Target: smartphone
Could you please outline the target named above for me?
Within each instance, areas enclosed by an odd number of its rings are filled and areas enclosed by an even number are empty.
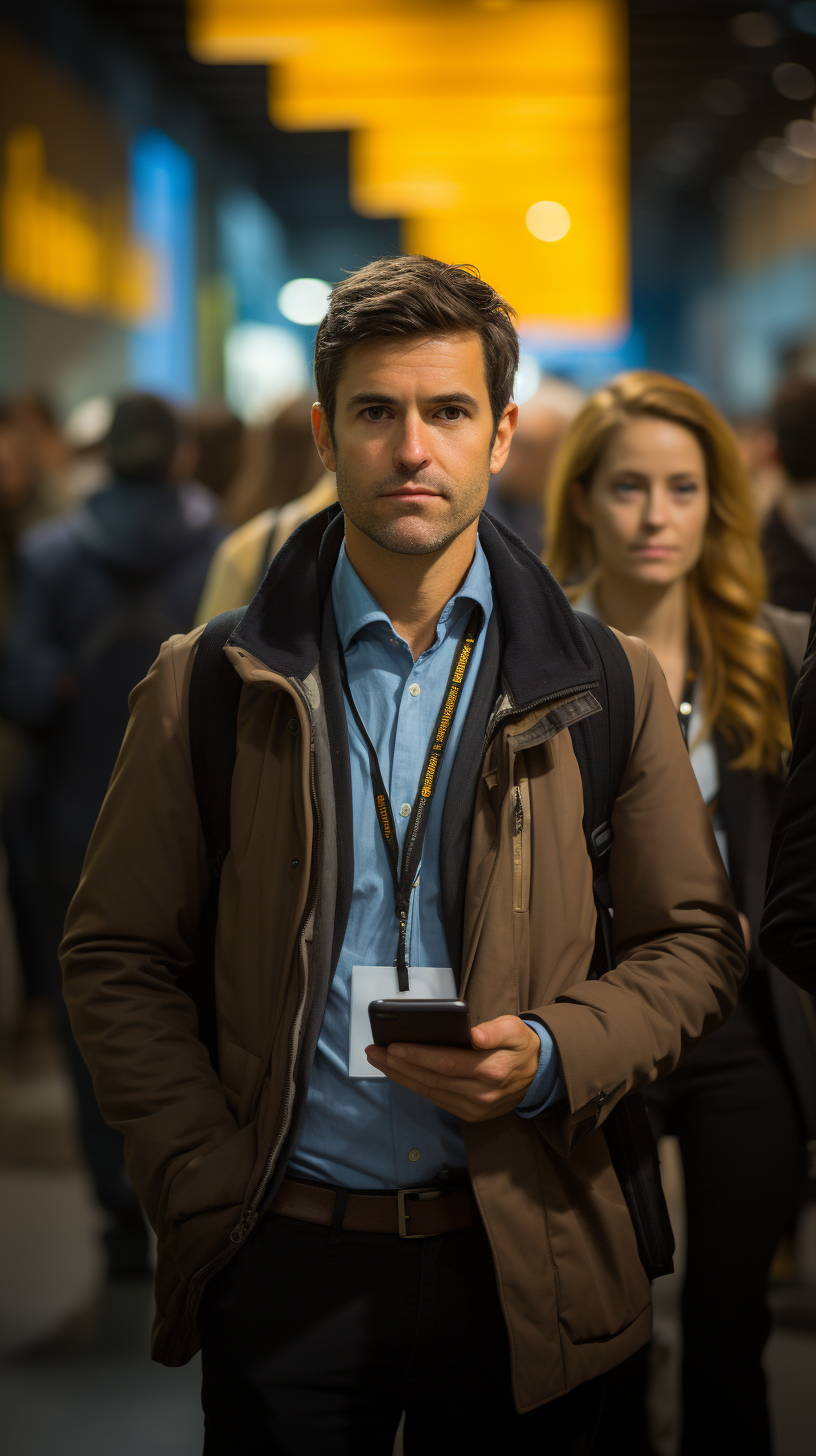
[[[465,1002],[458,1000],[435,999],[427,1000],[401,998],[375,1000],[369,1003],[369,1015],[374,1045],[385,1046],[395,1042],[404,1043],[472,1048],[469,1008]]]

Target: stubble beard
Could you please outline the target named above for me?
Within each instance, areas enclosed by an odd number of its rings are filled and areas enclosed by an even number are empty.
[[[385,521],[377,514],[376,505],[381,495],[407,484],[404,476],[395,475],[379,482],[373,488],[359,489],[338,458],[336,473],[338,497],[344,513],[359,531],[382,548],[397,554],[412,555],[432,554],[444,549],[477,519],[483,507],[489,481],[489,468],[482,479],[465,482],[453,493],[449,487],[425,472],[411,478],[413,483],[431,488],[450,505],[442,522],[422,520],[423,507],[403,507],[405,514]]]

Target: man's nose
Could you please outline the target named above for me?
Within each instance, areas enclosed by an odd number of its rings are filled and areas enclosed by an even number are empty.
[[[431,457],[427,435],[424,423],[419,415],[407,415],[396,443],[394,457],[395,467],[414,472],[431,464]]]

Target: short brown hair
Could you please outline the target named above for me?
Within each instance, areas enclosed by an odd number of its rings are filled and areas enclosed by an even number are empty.
[[[802,375],[790,375],[779,387],[772,407],[771,422],[777,441],[779,456],[786,474],[792,482],[816,481],[816,380]]]
[[[419,254],[380,258],[351,274],[333,287],[327,312],[318,329],[314,354],[314,371],[319,400],[331,428],[334,417],[337,386],[345,356],[353,345],[370,338],[446,334],[465,331],[477,333],[481,338],[488,391],[495,426],[511,398],[519,351],[512,307],[473,268],[454,266]]]

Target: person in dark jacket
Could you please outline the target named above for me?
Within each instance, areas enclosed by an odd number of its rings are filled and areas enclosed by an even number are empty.
[[[816,611],[814,607],[807,650],[801,674],[793,695],[791,716],[793,740],[789,774],[772,837],[768,865],[766,902],[758,935],[762,952],[803,991],[816,995]]]
[[[644,1096],[656,1134],[677,1136],[684,1167],[688,1254],[683,1297],[683,1456],[716,1456],[725,1451],[768,1456],[772,1448],[760,1356],[771,1328],[765,1292],[771,1259],[798,1207],[804,1185],[805,1142],[816,1137],[816,1047],[808,1030],[811,1013],[757,943],[768,847],[783,788],[789,733],[788,699],[805,649],[807,617],[763,603],[765,584],[748,481],[727,423],[701,394],[676,379],[647,371],[631,371],[595,393],[572,423],[552,472],[548,505],[551,568],[558,580],[578,582],[568,592],[577,607],[648,643],[662,666],[734,894],[748,951],[750,972],[730,1020]],[[626,1445],[627,1454],[647,1450],[641,1432]],[[640,1407],[630,1390],[624,1421]],[[606,1414],[619,1392],[609,1385]]]
[[[189,464],[189,452],[172,410],[161,400],[146,394],[122,398],[114,413],[107,446],[113,480],[73,513],[28,532],[22,540],[19,581],[0,680],[0,712],[29,731],[32,745],[23,796],[35,846],[45,935],[52,954],[57,1013],[78,1095],[81,1136],[101,1204],[114,1218],[106,1237],[111,1273],[138,1272],[146,1263],[146,1230],[124,1166],[121,1138],[100,1119],[89,1074],[74,1044],[59,992],[57,950],[67,909],[80,877],[83,859],[127,725],[129,691],[144,677],[166,637],[190,630],[210,558],[225,534],[216,498],[198,483],[177,481],[177,472]]]
[[[810,614],[816,599],[816,380],[793,374],[781,384],[774,402],[772,422],[785,479],[782,493],[763,530],[762,547],[769,579],[769,600],[777,606]]]

